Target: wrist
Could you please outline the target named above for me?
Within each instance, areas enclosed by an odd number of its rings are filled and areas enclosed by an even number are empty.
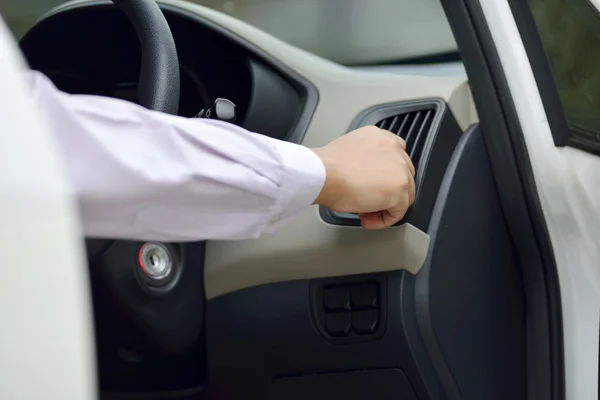
[[[334,207],[341,192],[341,185],[340,172],[334,160],[329,157],[325,151],[321,148],[311,149],[319,158],[323,164],[325,169],[325,181],[320,193],[313,203],[315,205],[322,205],[329,208],[334,208]]]

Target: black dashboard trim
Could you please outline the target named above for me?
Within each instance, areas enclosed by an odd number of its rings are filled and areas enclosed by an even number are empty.
[[[188,18],[219,33],[244,49],[253,57],[271,67],[280,74],[299,92],[303,105],[303,109],[299,114],[293,127],[283,139],[289,142],[300,144],[303,140],[319,101],[319,93],[316,87],[312,83],[292,69],[259,47],[255,45],[236,33],[202,16],[172,4],[167,4],[157,1],[162,11],[176,14],[181,17]],[[111,0],[96,0],[86,1],[77,0],[57,6],[39,19],[36,24],[59,13],[85,7],[115,7]]]
[[[282,75],[273,70],[257,59],[248,57],[247,63],[252,84],[248,108],[242,126],[246,129],[276,139],[285,140],[294,131],[299,115],[298,111],[302,109],[304,102],[299,93]]]

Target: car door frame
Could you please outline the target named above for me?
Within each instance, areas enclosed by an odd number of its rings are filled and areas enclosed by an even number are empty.
[[[501,0],[466,0],[459,2],[442,0],[469,77],[507,222],[524,267],[523,273],[526,280],[529,399],[592,399],[598,396],[598,303],[598,273],[590,274],[592,265],[598,265],[597,245],[590,251],[584,247],[587,242],[583,232],[599,230],[590,225],[598,215],[581,224],[580,209],[569,208],[569,194],[559,177],[553,177],[542,169],[551,159],[558,163],[567,159],[576,164],[598,165],[599,159],[576,149],[566,136],[568,126],[543,48],[532,19],[523,12],[529,7],[525,1]],[[585,177],[580,189],[597,198],[594,187],[585,187]],[[563,212],[559,216],[553,202],[561,202]],[[508,176],[521,183],[518,187],[509,184]],[[567,232],[581,241],[569,241]]]
[[[0,16],[0,125],[4,139],[0,167],[0,194],[2,201],[0,212],[0,251],[3,260],[0,311],[2,326],[0,330],[0,399],[58,398],[68,400],[91,400],[97,398],[96,366],[90,288],[83,247],[81,241],[81,231],[75,199],[68,189],[68,179],[45,121],[36,108],[24,75],[26,64],[9,29]]]
[[[572,135],[548,59],[545,54],[535,21],[527,2],[508,0],[497,3],[481,1],[499,53],[502,57],[503,66],[522,126],[537,188],[555,256],[560,284],[563,321],[565,395],[567,399],[594,399],[598,397],[598,341],[600,306],[600,273],[597,267],[600,260],[600,248],[593,238],[600,237],[600,209],[593,206],[599,197],[600,180],[593,178],[591,171],[600,169],[600,148],[597,142],[583,141]]]

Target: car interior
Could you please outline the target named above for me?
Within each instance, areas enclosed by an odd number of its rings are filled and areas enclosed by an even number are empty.
[[[533,272],[509,221],[480,117],[487,116],[467,76],[384,72],[345,67],[293,46],[229,15],[195,4],[175,0],[139,1],[76,0],[60,5],[43,16],[19,42],[30,68],[43,72],[64,92],[116,97],[192,119],[209,109],[219,119],[216,99],[225,99],[235,104],[235,123],[254,132],[311,147],[321,146],[360,126],[376,125],[403,137],[416,167],[416,201],[400,224],[377,233],[363,230],[356,215],[337,213],[315,205],[277,232],[253,240],[158,244],[158,257],[168,257],[170,269],[159,277],[149,275],[142,260],[149,243],[103,239],[86,239],[93,299],[98,378],[101,399],[433,399],[522,399],[531,398],[531,381],[549,349],[534,349],[531,343],[548,344],[530,315],[537,310],[531,290],[546,296],[539,286],[545,278]],[[475,48],[458,45],[471,80],[477,55]],[[458,21],[460,8],[446,12]],[[521,185],[508,179],[503,187]],[[454,29],[466,35],[467,25]]]

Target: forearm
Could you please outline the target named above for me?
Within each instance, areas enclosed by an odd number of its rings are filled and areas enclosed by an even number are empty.
[[[43,75],[35,73],[30,76],[36,102],[47,121],[62,153],[73,190],[79,201],[85,236],[148,240],[177,241],[212,239],[237,239],[257,237],[266,231],[270,231],[307,208],[319,194],[324,183],[325,171],[320,159],[310,149],[268,138],[229,124],[208,120],[188,119],[150,111],[125,101],[94,96],[69,95],[58,91]]]

